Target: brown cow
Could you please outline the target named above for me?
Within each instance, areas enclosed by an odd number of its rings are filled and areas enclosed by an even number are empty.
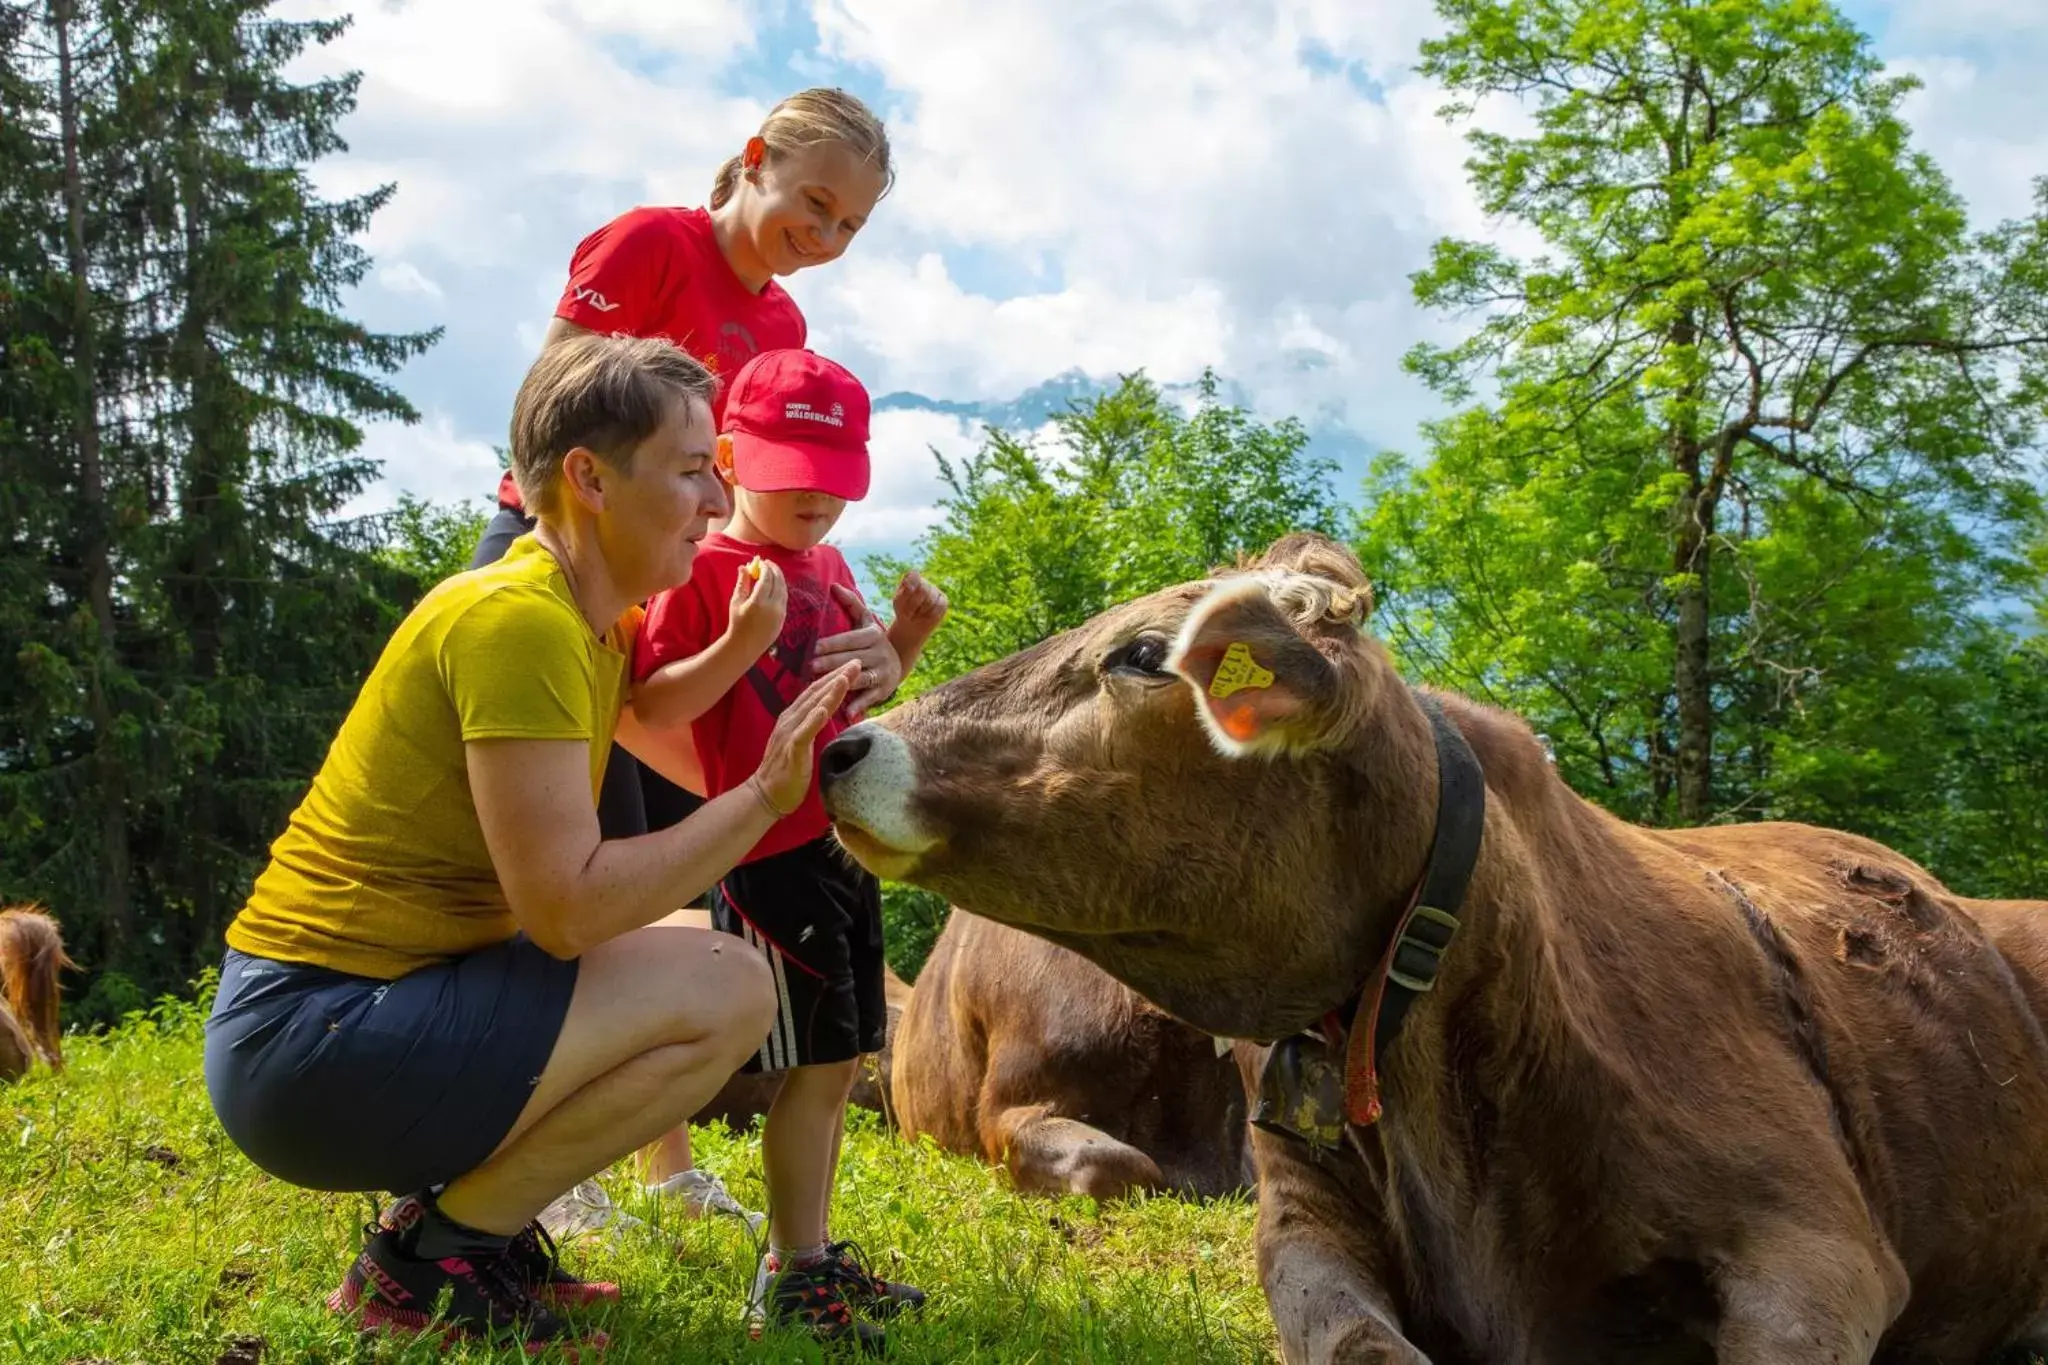
[[[1483,837],[1460,910],[1463,926],[1379,1062],[1380,1119],[1344,1127],[1348,1156],[1258,1131],[1260,1274],[1290,1362],[1886,1362],[1959,1365],[2048,1337],[2048,907],[1960,903],[1922,868],[1867,839],[1791,823],[1663,833],[1626,824],[1571,793],[1518,719],[1444,695],[1449,740],[1362,625],[1370,592],[1354,558],[1327,540],[1296,535],[1244,570],[1153,594],[844,733],[820,769],[841,838],[869,867],[1075,949],[1197,1028],[1271,1042],[1319,1025],[1378,975],[1435,842],[1438,771],[1455,772],[1460,737],[1484,769]]]
[[[1244,1091],[1234,1063],[1218,1056],[1213,1038],[1173,1019],[1081,957],[1043,940],[955,908],[922,971],[896,1037],[890,1087],[899,1129],[908,1137],[928,1133],[942,1146],[1004,1166],[1019,1189],[1116,1199],[1140,1189],[1206,1197],[1242,1190],[1251,1182]]]
[[[75,965],[66,955],[57,921],[33,906],[18,906],[0,910],[0,1082],[11,1081],[26,1073],[38,1058],[58,1072],[63,1068],[59,1011],[61,970]]]

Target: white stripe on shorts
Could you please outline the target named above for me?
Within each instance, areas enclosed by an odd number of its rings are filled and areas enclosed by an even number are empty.
[[[742,917],[741,924],[746,941],[765,957],[771,968],[777,996],[777,1010],[771,1029],[758,1053],[763,1069],[770,1072],[784,1071],[797,1064],[793,1012],[787,984],[786,966],[781,954]]]

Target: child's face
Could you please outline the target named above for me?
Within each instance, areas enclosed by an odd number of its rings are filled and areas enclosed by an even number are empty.
[[[827,263],[841,256],[871,213],[884,188],[883,175],[845,144],[825,141],[764,161],[743,208],[742,219],[764,264],[776,275],[787,276],[801,269]]]
[[[734,488],[736,511],[756,531],[772,543],[791,551],[803,551],[819,545],[833,528],[848,504],[846,499],[815,491],[758,492],[742,488]]]

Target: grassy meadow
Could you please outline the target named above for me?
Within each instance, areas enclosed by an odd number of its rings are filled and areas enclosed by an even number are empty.
[[[106,1035],[67,1039],[65,1073],[37,1072],[0,1092],[0,1359],[47,1365],[280,1365],[284,1362],[468,1362],[525,1359],[518,1351],[361,1337],[323,1304],[354,1254],[372,1207],[367,1197],[304,1192],[264,1176],[231,1147],[212,1116],[201,1076],[201,1016],[194,1005],[169,1001]],[[924,1320],[891,1327],[889,1359],[908,1362],[1115,1362],[1196,1365],[1275,1360],[1272,1328],[1254,1276],[1250,1201],[1139,1200],[1117,1205],[1021,1197],[984,1165],[886,1135],[874,1114],[852,1114],[833,1231],[857,1239],[884,1272],[917,1283],[933,1295]],[[606,1245],[594,1237],[570,1243],[565,1258],[578,1273],[621,1282],[624,1302],[589,1315],[613,1337],[602,1359],[624,1365],[823,1359],[812,1343],[782,1333],[748,1341],[740,1317],[754,1252],[737,1220],[663,1223],[622,1166],[601,1177],[617,1203],[648,1221]],[[697,1157],[751,1207],[761,1207],[758,1134],[698,1128]]]

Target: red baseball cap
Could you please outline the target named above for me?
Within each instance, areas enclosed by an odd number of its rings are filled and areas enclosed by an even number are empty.
[[[870,485],[869,437],[870,399],[863,385],[843,366],[806,349],[779,349],[756,354],[730,379],[724,412],[724,430],[732,439],[735,478],[742,487],[755,492],[807,490],[859,501]]]

